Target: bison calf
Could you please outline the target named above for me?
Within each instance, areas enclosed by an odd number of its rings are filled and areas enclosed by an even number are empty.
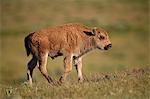
[[[39,70],[48,81],[50,83],[52,82],[52,78],[49,75],[46,68],[47,60],[48,56],[52,58],[53,59],[59,56],[63,56],[64,58],[64,74],[61,76],[59,81],[62,82],[64,81],[69,73],[72,69],[72,67],[73,61],[76,68],[78,76],[78,80],[81,81],[83,80],[82,73],[82,56],[86,53],[92,50],[97,48],[103,50],[108,50],[112,45],[109,39],[109,37],[106,31],[102,29],[98,28],[90,28],[85,26],[81,24],[74,23],[70,24],[66,24],[61,26],[53,27],[48,28],[44,29],[34,32],[30,33],[26,38],[25,36],[25,46],[27,54],[28,57],[31,53],[32,54],[32,58],[29,62],[27,66],[28,70],[27,71],[27,77],[31,85],[32,83],[32,73],[34,68],[38,65]]]

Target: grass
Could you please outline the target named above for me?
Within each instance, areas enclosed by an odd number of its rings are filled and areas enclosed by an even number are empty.
[[[9,98],[13,98],[14,99],[19,97],[19,99],[23,98],[24,99],[30,99],[28,98],[35,99],[58,99],[62,98],[77,99],[75,98],[84,99],[110,99],[149,99],[150,95],[150,68],[135,68],[137,69],[129,70],[125,70],[121,72],[107,73],[100,73],[89,75],[88,76],[83,83],[78,83],[74,81],[77,80],[73,78],[68,81],[60,86],[55,86],[48,84],[45,80],[38,82],[34,82],[34,83],[33,87],[31,87],[26,83],[22,83],[21,85],[17,85],[16,87],[2,85],[1,88],[1,98],[5,97],[9,99]]]

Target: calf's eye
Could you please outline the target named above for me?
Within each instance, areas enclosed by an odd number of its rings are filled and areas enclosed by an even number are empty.
[[[101,41],[102,40],[106,38],[104,36],[100,36]]]

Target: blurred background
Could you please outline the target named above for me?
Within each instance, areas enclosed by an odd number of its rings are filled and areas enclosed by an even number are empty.
[[[148,41],[149,37],[148,24],[148,0],[35,0],[1,0],[0,7],[1,14],[0,37],[0,83],[14,84],[17,82],[22,82],[26,80],[26,66],[27,62],[32,58],[27,56],[24,47],[24,37],[30,32],[34,31],[51,26],[55,26],[60,25],[67,23],[71,23],[75,22],[84,24],[91,27],[99,27],[103,28],[108,31],[113,45],[112,49],[108,51],[101,51],[97,50],[90,53],[83,58],[83,71],[86,76],[92,73],[109,72],[121,71],[122,70],[134,68],[147,67],[150,65],[149,60],[149,47]],[[58,79],[58,78],[63,72],[63,58],[59,57],[54,60],[48,59],[48,63],[47,65],[49,73],[54,77]],[[35,80],[40,81],[42,78],[46,81],[39,72],[37,68],[36,68],[33,76]],[[76,77],[76,72],[74,67],[71,73],[71,77]]]

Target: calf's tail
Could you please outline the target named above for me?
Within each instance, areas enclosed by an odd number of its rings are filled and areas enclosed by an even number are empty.
[[[31,47],[31,38],[32,34],[29,34],[29,35],[25,37],[24,42],[24,44],[26,51],[27,56],[29,56],[31,52],[32,48]]]

